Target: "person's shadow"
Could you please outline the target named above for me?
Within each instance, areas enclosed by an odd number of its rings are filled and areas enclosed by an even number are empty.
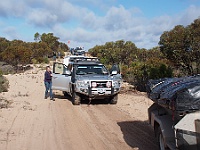
[[[67,100],[71,101],[71,96],[66,94],[65,95],[62,93],[55,91],[57,92],[53,92],[54,98],[57,100]]]

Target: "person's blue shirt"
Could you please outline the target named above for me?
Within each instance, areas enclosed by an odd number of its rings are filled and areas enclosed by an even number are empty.
[[[50,71],[51,72],[46,71],[45,73],[45,77],[44,81],[47,82],[52,82],[52,75],[51,77],[52,72]]]

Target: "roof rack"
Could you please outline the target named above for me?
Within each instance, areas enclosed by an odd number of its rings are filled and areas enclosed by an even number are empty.
[[[96,57],[84,57],[82,58],[77,58],[72,61],[75,62],[86,61],[93,62],[100,62],[98,58]]]

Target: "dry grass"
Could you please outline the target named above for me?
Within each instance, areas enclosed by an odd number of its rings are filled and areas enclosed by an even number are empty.
[[[11,101],[7,100],[4,98],[0,97],[0,109],[5,108],[9,108],[12,103]]]
[[[121,87],[120,94],[122,94],[127,93],[125,94],[130,93],[137,93],[137,92],[136,88],[132,85],[126,82],[123,82]]]

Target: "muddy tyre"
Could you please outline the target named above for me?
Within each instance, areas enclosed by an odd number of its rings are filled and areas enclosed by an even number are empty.
[[[63,92],[64,96],[67,97],[70,95],[66,92]]]
[[[159,147],[160,150],[167,150],[167,147],[164,139],[163,136],[160,126],[159,128],[158,126],[157,139]]]
[[[111,104],[117,104],[118,98],[118,93],[116,96],[115,94],[112,98],[111,96],[110,103]]]
[[[80,105],[81,101],[81,98],[77,93],[73,92],[72,97],[72,104],[75,105]]]

